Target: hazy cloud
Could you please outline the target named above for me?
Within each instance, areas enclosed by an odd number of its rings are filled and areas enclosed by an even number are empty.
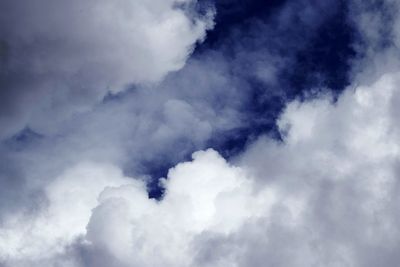
[[[148,198],[143,182],[124,178],[118,169],[104,165],[78,165],[58,178],[45,189],[49,205],[28,221],[23,216],[19,224],[30,230],[25,232],[11,228],[2,230],[3,244],[7,244],[2,250],[4,259],[11,257],[10,266],[29,266],[38,260],[64,261],[66,256],[60,256],[55,252],[70,251],[66,245],[75,246],[75,253],[66,254],[77,258],[68,262],[85,262],[84,266],[103,266],[96,263],[99,256],[105,266],[263,266],[267,264],[278,266],[308,266],[313,265],[336,266],[374,266],[383,262],[389,265],[398,261],[397,253],[400,237],[397,227],[400,217],[397,205],[400,151],[397,106],[398,84],[397,73],[387,74],[370,87],[360,87],[355,91],[347,91],[334,106],[328,98],[304,103],[292,102],[279,120],[280,129],[286,132],[285,143],[278,143],[267,138],[260,138],[236,162],[235,166],[229,164],[213,150],[194,153],[192,162],[181,163],[169,171],[168,179],[163,182],[166,189],[164,198],[158,202]],[[47,237],[47,227],[57,227],[51,233]]]
[[[25,1],[2,1],[0,7],[3,12],[0,16],[0,37],[2,52],[0,79],[1,88],[1,138],[8,137],[25,127],[29,127],[41,133],[51,132],[65,120],[77,113],[90,109],[94,104],[99,103],[108,92],[113,93],[123,91],[127,85],[153,82],[157,82],[169,72],[178,70],[183,66],[195,43],[204,39],[206,30],[212,27],[213,14],[211,10],[205,15],[197,15],[193,12],[188,15],[192,1],[115,1],[80,1],[68,2],[43,0],[34,3]]]
[[[252,125],[249,120],[261,121],[273,119],[253,116],[263,114],[247,110],[253,78],[268,88],[258,96],[285,95],[286,91],[274,92],[272,88],[282,83],[277,76],[294,61],[296,53],[325,21],[320,10],[328,10],[326,16],[334,16],[335,0],[311,5],[306,1],[287,4],[268,21],[252,21],[248,32],[238,28],[239,34],[229,37],[227,46],[198,53],[182,68],[195,43],[202,40],[212,24],[212,13],[198,15],[192,1],[81,2],[65,3],[41,0],[39,4],[6,1],[0,4],[0,8],[8,11],[0,16],[0,64],[5,67],[0,71],[2,138],[12,135],[26,127],[32,128],[0,143],[0,265],[5,267],[52,266],[73,267],[236,266],[395,266],[399,260],[400,238],[399,178],[400,172],[400,82],[397,56],[398,28],[396,1],[384,1],[379,5],[353,0],[349,5],[349,16],[359,29],[358,58],[353,64],[353,82],[338,98],[322,90],[311,97],[302,97],[288,103],[275,123],[281,141],[261,134],[240,153],[227,161],[213,148],[194,152],[191,159],[185,159],[189,152],[205,148],[211,139],[237,128]],[[165,194],[160,200],[149,199],[146,184],[149,178],[143,175],[146,165],[178,162],[160,182]],[[310,32],[295,32],[302,26]],[[285,36],[281,33],[291,29],[293,33]],[[125,85],[136,84],[125,91]],[[288,51],[279,51],[283,44]]]

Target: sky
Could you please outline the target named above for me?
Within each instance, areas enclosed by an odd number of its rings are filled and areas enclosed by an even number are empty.
[[[400,62],[400,1],[396,0],[150,0],[35,0],[2,0],[0,4],[0,267],[307,267],[311,266],[354,267],[397,266],[400,259]]]

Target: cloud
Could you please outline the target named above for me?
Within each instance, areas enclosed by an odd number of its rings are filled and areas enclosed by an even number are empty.
[[[2,195],[0,223],[0,265],[5,267],[46,266],[80,267],[219,266],[395,266],[399,260],[398,253],[400,242],[398,196],[398,178],[400,173],[399,82],[395,64],[388,67],[382,63],[382,54],[391,55],[393,50],[368,50],[368,56],[359,61],[360,67],[371,59],[380,70],[370,77],[363,72],[354,78],[354,83],[336,100],[328,94],[304,101],[298,100],[288,103],[276,124],[283,140],[277,141],[261,135],[239,155],[228,161],[213,149],[195,152],[192,159],[177,164],[161,182],[165,192],[161,200],[148,199],[146,178],[139,175],[146,162],[182,160],[189,151],[203,147],[211,137],[247,124],[241,100],[248,98],[248,85],[245,78],[255,73],[267,84],[274,83],[277,69],[288,67],[285,60],[276,70],[267,56],[253,64],[249,70],[231,72],[230,62],[222,53],[211,51],[190,60],[186,67],[156,85],[150,84],[178,66],[173,63],[175,59],[183,63],[192,44],[202,38],[207,27],[207,18],[194,17],[194,23],[181,8],[170,1],[159,3],[141,2],[138,9],[132,8],[131,3],[121,1],[112,4],[102,2],[92,10],[87,2],[64,7],[67,14],[77,15],[76,28],[58,24],[63,18],[51,17],[43,19],[55,24],[43,23],[39,10],[29,6],[17,7],[28,14],[14,27],[21,27],[17,37],[28,49],[27,55],[37,55],[39,48],[54,48],[57,61],[52,58],[22,67],[18,65],[15,74],[42,70],[34,64],[44,64],[45,73],[34,82],[50,82],[50,87],[35,84],[33,93],[16,93],[7,110],[17,112],[38,109],[30,103],[51,92],[56,104],[50,115],[58,117],[57,112],[79,114],[54,125],[41,113],[18,120],[11,116],[10,123],[20,130],[29,120],[29,126],[49,135],[27,132],[21,137],[3,142],[0,147]],[[110,90],[119,90],[125,83],[124,65],[134,68],[117,48],[126,49],[126,42],[134,46],[132,54],[142,50],[140,44],[120,32],[123,28],[97,30],[98,17],[84,17],[74,8],[83,6],[108,21],[110,13],[101,11],[135,12],[136,23],[150,29],[148,38],[150,45],[143,48],[144,66],[160,61],[161,65],[137,70],[129,79],[141,85],[124,92],[113,92],[100,104],[94,104]],[[301,3],[288,6],[291,11],[279,13],[275,23],[282,26],[294,25],[291,16],[299,5],[306,15],[298,19],[312,29],[319,23],[318,10]],[[172,48],[177,38],[159,40],[158,28],[152,28],[156,20],[166,27],[180,25],[189,37],[180,43],[183,50]],[[260,47],[251,53],[245,47],[234,60],[251,63],[266,51],[262,48],[266,38],[251,40]],[[0,60],[8,61],[9,41],[0,44]],[[103,40],[103,33],[118,39],[115,47],[112,38],[107,38],[92,51],[92,41]],[[83,58],[69,57],[68,50],[76,51],[73,45],[78,45]],[[368,47],[372,47],[375,32],[364,35]],[[54,81],[62,81],[62,92],[51,89]],[[108,58],[108,52],[115,48],[118,64]],[[366,20],[359,24],[361,31],[370,29]],[[105,64],[91,65],[91,57],[97,58]],[[73,65],[86,70],[87,63],[89,72],[75,72]],[[76,83],[89,85],[89,89],[78,90]],[[44,1],[50,10],[60,5]],[[107,88],[114,78],[119,86]],[[271,47],[279,47],[284,40],[277,40]],[[58,60],[73,63],[58,66]],[[54,69],[56,75],[47,75],[46,71]],[[253,28],[255,33],[267,26]],[[22,30],[22,22],[31,27]],[[159,49],[150,44],[162,44]],[[58,59],[60,51],[67,53]],[[111,66],[104,70],[98,66]],[[11,19],[4,15],[0,20]],[[325,8],[334,4],[327,2]]]
[[[243,247],[250,251],[243,266],[261,266],[269,263],[278,266],[310,266],[314,265],[333,266],[375,266],[379,264],[392,265],[399,260],[395,252],[398,248],[400,236],[396,226],[400,217],[399,211],[395,204],[398,200],[398,175],[400,155],[399,136],[399,124],[397,112],[399,89],[398,73],[391,73],[383,76],[371,86],[346,91],[334,105],[329,98],[303,103],[294,102],[289,105],[279,121],[280,129],[287,133],[283,144],[278,144],[266,138],[262,138],[251,146],[239,162],[258,179],[260,186],[278,186],[289,196],[301,199],[306,208],[301,216],[302,222],[297,226],[288,228],[278,220],[291,221],[289,212],[284,212],[274,218],[277,222],[270,228],[263,223],[254,227],[262,227],[265,234],[265,241],[257,241],[259,249],[253,252],[254,242],[247,234],[247,230],[237,236],[231,238],[244,238],[249,244]],[[288,240],[281,245],[275,245],[281,240]],[[263,252],[268,253],[272,258],[265,257]],[[273,248],[278,253],[268,252]]]
[[[304,103],[296,101],[289,104],[279,120],[280,131],[286,134],[283,144],[261,136],[232,166],[213,150],[194,152],[192,161],[181,163],[171,169],[163,183],[166,190],[162,200],[149,199],[143,182],[124,178],[120,171],[111,166],[83,164],[73,168],[47,187],[48,208],[42,210],[31,221],[34,225],[19,245],[37,253],[35,258],[26,256],[21,248],[12,250],[3,256],[5,266],[32,266],[39,261],[54,263],[74,262],[75,266],[284,266],[375,266],[382,263],[389,266],[399,261],[397,253],[400,236],[397,227],[400,217],[398,206],[398,181],[400,157],[398,111],[399,100],[398,73],[390,73],[383,76],[371,86],[349,90],[333,105],[330,96]],[[45,229],[59,224],[70,227],[60,227],[47,238]],[[11,228],[9,235],[0,234],[4,241],[22,232]],[[48,218],[44,227],[41,218]],[[22,226],[29,220],[21,219]]]
[[[400,31],[398,15],[399,5],[396,1],[389,0],[383,1],[360,1],[356,0],[351,2],[349,16],[351,20],[358,30],[357,36],[359,40],[353,45],[358,53],[358,59],[353,62],[353,80],[360,84],[368,84],[372,83],[382,75],[389,72],[393,72],[399,69],[399,53],[397,48],[399,44]]]
[[[25,127],[29,127],[40,133],[53,132],[63,121],[80,112],[90,110],[92,106],[100,102],[107,93],[115,93],[124,90],[128,85],[159,82],[167,73],[181,69],[196,42],[204,40],[206,30],[212,27],[213,12],[209,10],[206,15],[197,14],[190,7],[194,1],[132,1],[120,0],[115,2],[105,1],[77,1],[69,2],[41,0],[35,3],[26,2],[3,1],[0,7],[3,11],[0,20],[0,39],[2,55],[0,78],[1,94],[1,138],[9,137]]]
[[[107,164],[81,163],[71,168],[61,175],[55,178],[44,190],[46,197],[42,199],[42,205],[39,211],[33,214],[28,214],[21,212],[16,212],[3,221],[0,235],[2,240],[0,250],[0,256],[2,259],[6,258],[17,259],[27,259],[34,260],[43,257],[45,258],[63,251],[66,246],[73,242],[76,237],[85,233],[86,231],[85,227],[89,220],[92,208],[96,207],[98,195],[108,186],[116,186],[137,183],[136,180],[124,178],[119,169]]]
[[[9,258],[11,263],[6,260],[4,265],[22,266],[34,264],[48,260],[54,257],[57,262],[59,253],[66,252],[69,245],[73,245],[74,239],[83,240],[81,247],[87,254],[87,260],[94,261],[101,256],[104,266],[113,266],[111,262],[118,262],[118,266],[189,266],[192,260],[191,240],[205,230],[213,230],[219,233],[229,233],[235,231],[247,218],[267,209],[274,196],[266,192],[258,196],[252,196],[252,183],[239,168],[231,166],[213,150],[193,154],[193,162],[182,163],[170,170],[168,177],[164,182],[167,191],[163,200],[159,202],[148,198],[146,188],[143,182],[124,178],[119,171],[111,166],[87,164],[80,164],[59,177],[45,189],[48,203],[35,217],[28,220],[24,217],[12,219],[0,233],[4,246],[1,250],[3,260]],[[89,261],[89,266],[102,266]]]
[[[231,36],[227,42],[235,51],[233,59],[226,55],[226,47],[195,54],[179,72],[171,73],[159,83],[137,84],[126,91],[98,98],[85,94],[100,91],[101,97],[108,91],[96,86],[105,75],[94,75],[96,82],[88,81],[88,86],[94,85],[92,89],[81,88],[86,83],[77,76],[60,80],[52,73],[47,77],[58,81],[63,90],[47,90],[45,86],[39,85],[35,88],[42,90],[43,94],[35,90],[14,90],[3,89],[4,110],[1,114],[5,121],[1,129],[14,133],[27,126],[38,134],[39,138],[29,136],[21,145],[19,141],[28,131],[21,132],[11,140],[12,145],[4,148],[3,154],[12,155],[3,173],[18,172],[18,180],[47,180],[57,175],[70,165],[80,161],[100,160],[107,161],[122,167],[124,171],[134,176],[139,173],[150,173],[159,166],[171,166],[182,160],[195,150],[205,148],[209,145],[225,150],[224,143],[234,136],[246,139],[240,130],[249,131],[252,139],[260,130],[274,125],[275,116],[285,98],[285,93],[275,76],[292,58],[295,48],[294,43],[303,48],[312,32],[325,20],[317,17],[320,9],[337,8],[333,0],[315,7],[310,7],[303,3],[286,5],[271,18],[271,24],[252,22],[251,32],[238,27],[241,38]],[[63,46],[54,43],[55,54],[64,65],[73,59],[76,64],[86,64],[87,57],[97,51],[73,49],[76,57],[64,56]],[[164,11],[169,14],[184,14],[187,19],[207,28],[210,18],[200,16],[188,6],[184,10],[175,8]],[[93,32],[94,36],[79,35],[66,26],[66,30],[74,42],[95,42],[97,30],[89,29],[90,23],[80,31]],[[137,49],[129,46],[129,40],[136,40],[134,36],[124,34],[120,38],[116,51],[132,49],[135,54]],[[29,11],[13,2],[7,8],[13,8],[20,12],[24,10],[33,17],[38,11],[34,8]],[[114,69],[119,74],[118,67],[136,65],[124,56]],[[301,39],[286,33],[287,28],[296,33],[298,29],[308,29]],[[73,10],[91,3],[80,3],[69,6],[72,16],[81,16]],[[283,45],[290,56],[282,54],[271,56],[276,49]],[[295,20],[305,9],[310,17],[303,17],[300,24]],[[85,74],[93,72],[104,65],[90,66]],[[58,26],[44,26],[41,20],[34,25],[51,29]],[[52,56],[46,50],[42,59],[51,60]],[[167,4],[159,6],[154,4],[160,13]],[[264,83],[277,83],[265,90]],[[7,75],[3,77],[8,83],[14,75]],[[11,54],[10,59],[17,61],[20,56]],[[17,69],[18,77],[24,77],[22,69]],[[107,43],[99,43],[100,48],[108,49]],[[34,64],[26,63],[23,68],[34,68]],[[126,28],[111,23],[108,27]],[[269,35],[280,36],[269,41]],[[101,40],[106,42],[109,38],[102,35]],[[29,28],[19,33],[33,32]],[[37,45],[38,50],[48,46]],[[28,51],[27,58],[35,54]],[[176,48],[170,53],[180,53]],[[110,53],[102,52],[100,58]],[[166,47],[160,43],[160,51]],[[15,19],[10,10],[10,19]],[[41,106],[46,99],[51,101]],[[39,82],[47,78],[38,77]],[[261,84],[255,85],[250,82],[255,81]],[[153,20],[149,18],[149,22],[152,26]],[[44,15],[43,20],[50,20]],[[133,20],[140,19],[136,15]],[[258,33],[265,32],[265,36]]]
[[[223,132],[234,128],[241,124],[243,119],[238,110],[240,96],[245,94],[226,74],[226,64],[221,57],[209,57],[198,60],[191,60],[185,68],[178,73],[171,75],[163,82],[156,86],[139,87],[107,98],[102,104],[96,105],[90,110],[72,117],[56,127],[52,134],[37,134],[31,131],[25,131],[15,137],[0,144],[0,151],[3,158],[0,165],[0,182],[5,192],[0,195],[1,203],[11,202],[7,205],[0,205],[0,221],[10,213],[23,208],[27,213],[41,205],[40,200],[43,194],[42,189],[63,172],[81,162],[93,161],[110,163],[122,169],[127,176],[153,175],[147,179],[156,179],[165,174],[154,174],[154,169],[164,166],[165,170],[186,158],[194,151],[205,147],[211,136],[217,135],[222,136]],[[226,97],[228,90],[231,95]]]

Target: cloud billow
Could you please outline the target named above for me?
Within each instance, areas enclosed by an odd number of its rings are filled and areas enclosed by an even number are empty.
[[[261,45],[251,52],[243,39],[232,43],[240,53],[232,58],[223,48],[203,50],[183,65],[193,44],[204,37],[210,20],[180,8],[189,2],[137,2],[134,9],[132,2],[102,2],[94,7],[87,2],[68,5],[65,12],[87,22],[74,36],[57,17],[42,17],[36,8],[9,3],[6,7],[26,15],[19,23],[32,22],[31,28],[20,28],[13,34],[2,23],[1,30],[27,46],[28,61],[18,61],[23,55],[11,56],[7,43],[0,47],[7,52],[0,55],[12,72],[0,73],[10,85],[21,81],[8,78],[31,72],[25,80],[36,88],[25,93],[3,90],[10,101],[3,125],[10,132],[28,126],[34,129],[0,143],[1,188],[11,189],[0,196],[0,265],[5,267],[46,266],[80,267],[229,266],[397,266],[400,240],[398,226],[400,218],[398,177],[400,173],[399,70],[395,47],[398,41],[397,19],[385,20],[385,9],[368,6],[356,0],[349,2],[347,15],[359,32],[360,40],[354,44],[359,57],[352,62],[351,83],[341,94],[324,90],[283,102],[284,109],[272,119],[280,137],[279,141],[259,132],[227,160],[214,148],[205,149],[210,140],[227,132],[250,125],[248,120],[260,121],[270,113],[245,112],[244,104],[253,92],[247,77],[265,78],[263,84],[286,85],[274,76],[295,62],[295,54],[263,54],[283,45],[285,40],[276,40],[268,49],[263,47],[266,37],[261,35],[250,41]],[[290,26],[297,6],[304,14],[302,24],[315,31],[325,22],[319,11],[336,5],[328,0],[317,9],[305,1],[297,5],[286,3],[272,25]],[[158,199],[148,198],[148,178],[142,170],[158,162],[176,163],[159,182],[164,194]],[[38,110],[32,101],[45,96],[66,103],[59,111],[57,104],[53,113],[24,117],[20,112]],[[149,38],[149,46],[142,47],[140,42],[122,34],[125,15],[133,19],[133,25],[141,25],[149,31],[140,39]],[[100,18],[119,39],[105,38],[108,43],[86,50],[85,46],[104,39],[103,32],[95,26]],[[123,52],[130,51],[144,57],[143,68],[135,69]],[[381,46],[378,33],[384,24],[391,29],[391,45]],[[78,14],[86,8],[106,17],[88,18]],[[172,35],[164,36],[152,25],[163,22]],[[48,11],[66,4],[44,2]],[[97,58],[110,69],[91,64],[91,57]],[[60,93],[45,84],[54,82],[63,87]],[[123,21],[109,23],[114,10]],[[49,58],[41,62],[40,51],[47,48]],[[15,12],[0,17],[4,21],[13,21]],[[240,72],[231,66],[244,66],[236,62],[251,64]],[[68,57],[68,49],[81,52],[80,56]],[[121,91],[126,83],[135,83],[136,87]],[[104,53],[112,48],[122,49],[114,54]],[[62,123],[47,123],[48,116]],[[386,6],[397,5],[395,1],[384,1]],[[89,70],[81,73],[71,66],[85,69]],[[280,92],[265,91],[262,95],[276,94]],[[268,20],[261,29],[269,29]],[[308,38],[299,43],[307,46]],[[87,84],[91,89],[76,87]],[[43,76],[37,76],[39,70],[44,70]],[[23,67],[14,62],[28,63]],[[57,65],[58,61],[72,64]],[[269,34],[278,32],[270,29]]]
[[[36,262],[64,265],[73,260],[77,266],[145,266],[262,266],[269,263],[278,266],[306,266],[322,263],[328,266],[374,266],[380,262],[395,263],[398,259],[396,252],[400,237],[397,230],[399,215],[396,205],[398,196],[397,184],[399,167],[399,132],[396,109],[398,104],[397,73],[386,75],[370,87],[361,87],[355,92],[347,91],[334,107],[328,98],[306,103],[291,103],[281,117],[278,125],[287,132],[284,145],[264,137],[256,141],[232,166],[213,150],[194,153],[193,161],[181,163],[169,171],[168,178],[163,183],[166,190],[163,200],[148,199],[145,185],[137,180],[125,178],[118,168],[101,164],[79,164],[48,185],[45,190],[50,204],[28,222],[23,216],[1,230],[3,257],[11,258],[10,266],[28,266]],[[75,247],[67,256],[59,256],[67,246]],[[26,232],[24,236],[14,236]]]
[[[187,15],[185,8],[192,1],[179,1],[181,8],[177,8],[177,1],[117,1],[112,3],[108,1],[77,1],[68,3],[42,0],[34,3],[18,1],[3,1],[0,7],[3,11],[0,20],[0,38],[2,50],[2,60],[0,77],[1,87],[1,118],[2,130],[0,136],[3,138],[11,136],[25,127],[29,127],[40,133],[50,133],[67,119],[77,113],[88,110],[101,101],[106,94],[120,92],[130,85],[157,82],[169,72],[178,70],[183,66],[195,43],[204,39],[206,30],[212,27],[213,11],[209,10],[205,15],[192,18]]]

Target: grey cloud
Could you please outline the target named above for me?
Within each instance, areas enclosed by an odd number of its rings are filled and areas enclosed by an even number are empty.
[[[358,34],[359,40],[353,46],[359,54],[359,58],[353,62],[353,79],[355,84],[371,84],[382,75],[389,72],[396,71],[399,67],[399,53],[398,49],[399,39],[399,24],[398,15],[399,5],[397,1],[388,0],[382,1],[360,1],[356,0],[349,3],[349,17],[359,31]]]
[[[94,266],[100,260],[110,266],[346,266],[375,266],[379,264],[393,264],[399,260],[397,254],[400,237],[397,227],[400,217],[397,201],[398,197],[399,154],[398,117],[392,115],[392,107],[399,104],[392,99],[399,94],[397,73],[384,75],[370,87],[360,87],[355,91],[347,91],[333,106],[327,98],[301,103],[295,101],[289,104],[279,121],[279,126],[291,125],[284,142],[279,144],[266,138],[260,138],[232,165],[212,150],[196,152],[191,161],[181,163],[171,169],[164,183],[166,194],[160,202],[149,199],[143,183],[137,180],[127,179],[116,166],[101,164],[85,164],[74,167],[49,184],[46,189],[50,202],[50,209],[38,214],[35,225],[41,225],[41,217],[48,213],[55,222],[64,223],[66,212],[56,206],[71,204],[60,200],[74,198],[75,194],[88,196],[85,209],[68,208],[69,213],[81,214],[77,218],[83,218],[73,231],[75,238],[67,239],[69,231],[61,227],[57,233],[68,245],[80,241],[74,248],[78,252],[70,255],[70,261],[84,262],[84,266]],[[27,251],[35,263],[38,251],[33,247],[28,249],[25,242],[20,242],[15,256]],[[60,247],[60,241],[55,241],[54,235],[42,235],[51,248],[54,241]],[[3,237],[12,237],[17,231],[4,228]],[[94,180],[99,181],[94,189],[83,186]],[[55,254],[47,260],[58,261],[64,259]],[[275,157],[278,164],[267,164]],[[41,233],[34,229],[30,233]]]
[[[42,138],[35,139],[21,149],[3,144],[1,154],[7,156],[1,165],[4,179],[0,181],[8,187],[11,177],[17,177],[14,188],[26,188],[27,193],[41,190],[43,198],[24,200],[22,206],[30,200],[38,204],[28,216],[23,209],[15,208],[11,214],[7,213],[0,228],[0,265],[21,267],[28,266],[113,266],[117,267],[140,266],[317,266],[394,266],[398,260],[399,233],[397,229],[400,216],[398,205],[399,150],[398,89],[397,71],[367,82],[368,86],[351,86],[334,104],[329,96],[307,102],[295,101],[289,104],[277,123],[285,139],[279,143],[266,137],[260,137],[239,157],[228,162],[211,149],[195,153],[193,160],[177,164],[163,181],[166,191],[163,201],[148,200],[143,176],[138,175],[142,161],[167,158],[181,159],[181,153],[203,147],[210,136],[246,124],[240,112],[240,101],[246,94],[238,78],[228,74],[225,58],[216,52],[206,59],[192,59],[179,73],[171,74],[159,85],[141,85],[113,96],[100,104],[77,104],[71,110],[81,113],[65,120]],[[257,54],[245,54],[236,60],[257,58]],[[131,166],[134,179],[123,172]],[[29,99],[29,94],[15,93],[17,97]],[[316,21],[305,16],[304,20],[313,26]],[[55,97],[62,101],[69,98],[62,94]],[[36,126],[46,122],[40,115]],[[268,71],[270,64],[257,64]]]
[[[132,2],[123,0],[112,3],[108,1],[83,1],[68,2],[43,0],[35,3],[27,1],[2,1],[0,7],[3,12],[0,17],[0,35],[2,54],[0,78],[1,94],[1,110],[2,138],[10,136],[27,126],[41,133],[52,132],[65,120],[77,113],[88,110],[97,103],[109,92],[120,92],[128,85],[160,81],[168,72],[177,70],[182,67],[194,44],[204,38],[206,30],[212,27],[212,12],[202,17],[188,18],[184,9],[176,7],[176,0],[155,2],[141,1]]]

